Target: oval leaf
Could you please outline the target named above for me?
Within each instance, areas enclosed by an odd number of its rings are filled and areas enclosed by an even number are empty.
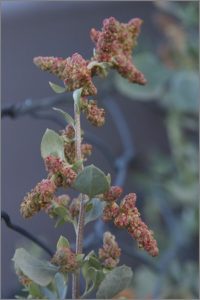
[[[87,195],[91,198],[95,196],[96,195],[106,192],[109,188],[109,184],[106,175],[99,169],[93,165],[92,165],[85,167],[84,170],[79,173],[74,184],[73,185],[74,189],[75,189],[81,193],[83,193]]]
[[[106,204],[106,203],[102,201],[97,198],[93,198],[95,199],[92,199],[90,203],[92,206],[92,208],[88,211],[85,213],[85,226],[88,223],[97,219],[103,214],[103,210]]]
[[[63,93],[67,90],[66,89],[65,87],[62,87],[58,85],[51,82],[49,82],[49,84],[52,89],[55,93]]]
[[[25,249],[21,248],[20,248],[16,250],[14,255],[13,260],[18,268],[27,276],[36,283],[41,286],[47,286],[53,279],[55,275],[58,271],[58,267],[55,266],[51,264],[47,261],[41,260],[30,255]]]
[[[190,113],[198,113],[199,97],[199,77],[197,72],[193,71],[179,71],[175,73],[170,82],[169,88],[162,100],[161,104],[165,107],[169,109],[176,110],[183,112]]]
[[[57,243],[57,249],[64,247],[70,247],[69,241],[63,236],[61,235]]]
[[[132,278],[133,273],[130,267],[128,267],[124,265],[117,267],[107,274],[103,281],[101,283],[97,292],[96,297],[98,299],[111,299],[121,291],[127,287],[130,282]]]
[[[70,124],[74,126],[74,121],[72,117],[66,112],[61,109],[57,108],[53,108],[53,110],[60,112],[63,116],[65,120],[66,120],[68,124]]]
[[[57,156],[58,157],[63,160],[65,160],[64,149],[64,143],[61,137],[54,131],[50,129],[47,129],[44,134],[41,143],[41,154],[43,158],[45,158],[49,155]]]

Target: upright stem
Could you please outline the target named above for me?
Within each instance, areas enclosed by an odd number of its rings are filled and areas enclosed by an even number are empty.
[[[80,254],[82,253],[83,243],[84,221],[84,213],[85,215],[84,206],[84,198],[82,194],[80,194],[80,207],[76,237],[76,254]],[[79,110],[76,105],[76,103],[74,103],[74,109],[75,129],[75,141],[76,157],[77,161],[82,159],[81,148],[81,133],[80,118],[80,114]],[[77,299],[81,296],[79,295],[80,291],[80,270],[79,270],[73,275],[72,282],[72,297],[73,299]],[[79,170],[83,170],[83,164],[82,163]]]

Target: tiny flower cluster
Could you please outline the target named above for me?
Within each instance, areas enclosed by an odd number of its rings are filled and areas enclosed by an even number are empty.
[[[103,108],[99,108],[97,105],[97,102],[94,100],[92,100],[88,101],[88,100],[84,98],[82,102],[82,110],[86,115],[86,117],[90,123],[97,127],[100,127],[104,125],[105,121],[105,111]]]
[[[49,177],[53,180],[57,188],[58,187],[62,187],[66,188],[71,186],[75,180],[77,175],[75,171],[64,161],[63,161],[58,157],[54,157],[56,156],[48,155],[44,160],[47,172],[49,173]]]
[[[60,57],[46,57],[38,56],[40,57],[35,57],[33,60],[34,64],[39,67],[42,71],[47,71],[58,77],[59,79],[64,80],[63,72],[65,68],[66,62],[66,60]]]
[[[113,235],[109,232],[105,232],[104,234],[103,241],[103,247],[99,249],[99,258],[102,262],[103,266],[109,269],[116,267],[119,262],[119,258],[121,254],[121,250],[118,245],[118,244],[115,239],[115,236]]]
[[[82,94],[82,96],[90,96],[95,95],[97,94],[97,90],[92,81],[91,76],[91,70],[87,67],[88,63],[80,54],[76,53],[70,57],[66,59],[66,63],[65,68],[63,72],[64,82],[66,84],[68,91],[73,91],[82,87],[83,87]]]
[[[115,225],[120,228],[126,228],[131,236],[137,241],[139,248],[144,248],[149,254],[153,256],[157,256],[159,251],[158,248],[157,243],[153,236],[153,233],[141,219],[140,214],[138,210],[135,205],[136,203],[136,193],[130,193],[121,201],[120,205],[113,201],[107,203],[106,207],[104,208],[103,219],[105,221],[113,220]]]
[[[59,247],[51,260],[51,263],[55,265],[60,267],[59,271],[63,273],[68,272],[74,272],[79,266],[79,265],[77,261],[76,254],[68,247]]]
[[[121,187],[117,186],[111,186],[108,192],[104,193],[102,197],[103,200],[106,201],[107,204],[104,209],[103,220],[105,221],[109,221],[116,217],[117,216],[119,211],[119,207],[117,203],[115,201],[121,196],[122,192],[122,191]]]
[[[15,267],[15,271],[18,277],[19,281],[23,286],[28,287],[29,287],[32,282],[32,280],[28,277],[25,275],[24,274],[18,267]]]
[[[126,78],[131,82],[141,84],[145,84],[146,80],[141,72],[136,68],[132,62],[132,50],[136,43],[137,38],[140,32],[140,28],[143,21],[139,18],[131,19],[127,24],[118,22],[113,16],[109,18],[104,20],[103,25],[102,31],[98,31],[94,29],[91,30],[91,38],[94,43],[96,47],[95,52],[93,59],[95,61],[101,62],[105,62],[109,63],[111,67],[116,69],[122,76]]]
[[[35,57],[33,61],[34,61],[35,65],[39,67],[42,71],[47,71],[57,76],[62,80],[63,80],[67,91],[73,91],[80,88],[83,88],[82,92],[82,96],[92,96],[97,94],[97,90],[92,81],[92,72],[90,68],[86,68],[89,62],[84,59],[80,54],[76,53],[71,56],[65,59],[61,58],[49,57]]]
[[[26,195],[22,203],[21,204],[20,211],[23,217],[27,218],[31,217],[42,209],[45,209],[53,199],[55,191],[56,191],[56,186],[54,182],[49,179],[45,179],[36,185],[36,186],[31,192]]]

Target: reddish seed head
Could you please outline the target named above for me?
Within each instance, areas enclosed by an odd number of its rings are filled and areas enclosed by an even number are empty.
[[[104,20],[103,23],[102,31],[97,31],[94,29],[91,30],[91,38],[96,45],[94,58],[92,59],[101,62],[107,62],[111,64],[111,67],[116,69],[122,76],[126,78],[133,83],[144,84],[146,83],[146,80],[141,72],[137,70],[132,61],[132,51],[136,43],[137,38],[140,32],[140,29],[142,22],[139,18],[131,19],[127,24],[118,22],[113,16],[109,18]]]
[[[108,192],[107,192],[103,194],[103,198],[104,200],[109,202],[109,201],[113,202],[111,201],[115,201],[121,196],[122,192],[122,188],[118,186],[111,186]]]

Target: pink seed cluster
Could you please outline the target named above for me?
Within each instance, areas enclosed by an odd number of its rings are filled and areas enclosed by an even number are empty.
[[[33,60],[34,64],[39,67],[42,71],[47,71],[55,75],[62,80],[64,80],[63,73],[63,72],[65,68],[66,60],[60,57],[46,57],[38,56],[40,57],[35,57]]]
[[[65,68],[63,72],[64,82],[66,84],[68,91],[73,91],[82,87],[83,88],[82,95],[83,96],[95,95],[97,94],[97,90],[92,81],[91,76],[91,70],[87,68],[88,63],[80,54],[76,53],[70,57],[66,59],[66,63]]]
[[[64,162],[66,161],[62,161],[60,158],[49,155],[44,160],[46,168],[49,174],[50,177],[51,175],[54,182],[57,187],[70,187],[73,183],[75,180],[77,175],[75,171]]]
[[[137,241],[139,248],[144,248],[149,254],[153,256],[157,256],[159,252],[156,240],[155,240],[153,235],[153,231],[149,230],[148,226],[141,220],[140,214],[138,210],[135,205],[136,203],[136,193],[130,193],[121,201],[120,205],[114,202],[108,203],[104,210],[103,219],[106,221],[113,220],[115,225],[120,228],[126,228],[131,236]]]
[[[35,65],[39,67],[42,71],[47,71],[57,76],[62,80],[63,80],[67,91],[73,91],[80,88],[83,88],[82,92],[82,96],[88,96],[97,94],[97,90],[92,81],[91,69],[87,68],[89,62],[84,59],[80,54],[76,53],[71,56],[65,59],[52,57],[35,57],[33,61],[34,61]]]
[[[59,271],[63,273],[68,272],[74,272],[79,266],[76,257],[76,255],[70,248],[66,247],[59,247],[51,260],[51,263],[55,265],[60,267]]]
[[[142,20],[138,18],[131,19],[127,24],[118,22],[113,16],[104,20],[103,23],[102,31],[97,31],[96,29],[92,29],[90,34],[92,40],[95,44],[95,54],[93,60],[100,62],[105,62],[109,63],[111,67],[116,69],[122,76],[126,78],[131,82],[141,84],[145,84],[146,80],[143,75],[134,65],[132,61],[132,50],[136,44],[137,38],[140,32],[140,28],[142,23]]]
[[[86,98],[84,98],[82,99],[81,108],[82,112],[84,112],[86,116],[86,117],[91,124],[97,127],[100,127],[104,125],[105,121],[105,111],[103,108],[99,108],[97,105],[97,101],[93,100],[88,101]]]
[[[121,196],[122,192],[122,188],[118,186],[111,186],[108,192],[104,193],[103,196],[104,201],[108,201],[109,202],[115,201]]]
[[[116,267],[119,262],[119,258],[121,254],[121,250],[118,245],[118,244],[115,239],[115,236],[113,235],[109,232],[105,232],[104,234],[103,241],[103,247],[99,249],[99,259],[101,260],[104,267],[111,269],[115,267]]]
[[[56,190],[56,186],[54,182],[48,179],[44,179],[39,183],[36,186],[32,191],[25,196],[23,202],[21,203],[20,210],[21,213],[24,218],[28,218],[31,217],[42,209],[45,209],[51,202],[54,197],[54,194]]]

